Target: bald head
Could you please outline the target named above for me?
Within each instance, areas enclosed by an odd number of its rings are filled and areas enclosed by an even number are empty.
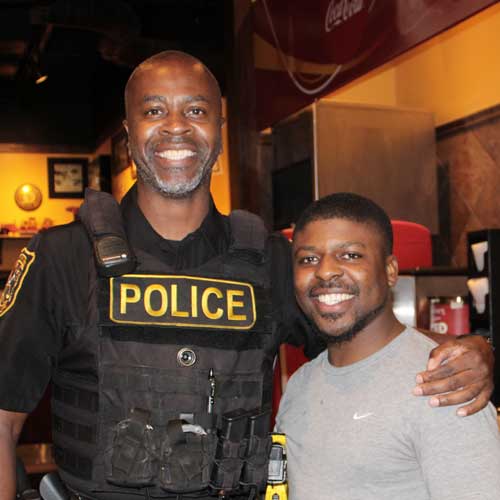
[[[184,52],[171,50],[158,53],[145,60],[136,67],[130,76],[125,87],[124,97],[125,101],[126,114],[128,114],[129,100],[129,94],[130,90],[133,86],[135,81],[142,73],[150,71],[160,67],[168,68],[173,67],[183,68],[188,71],[193,71],[199,74],[199,76],[203,75],[207,79],[212,91],[215,93],[217,99],[221,101],[221,94],[219,85],[216,79],[210,70],[198,59]]]

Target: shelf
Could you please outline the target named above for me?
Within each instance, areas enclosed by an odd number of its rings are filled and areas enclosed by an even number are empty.
[[[0,234],[0,239],[5,240],[28,240],[32,238],[36,233],[29,233],[31,234],[19,235],[10,235]]]

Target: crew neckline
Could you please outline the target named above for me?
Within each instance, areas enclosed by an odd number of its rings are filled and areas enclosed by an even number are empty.
[[[346,366],[341,367],[330,364],[328,358],[328,350],[323,352],[323,357],[321,361],[321,368],[329,374],[341,376],[352,372],[361,370],[374,364],[381,358],[386,356],[392,352],[410,335],[415,331],[413,328],[406,326],[404,330],[381,349],[361,360]]]

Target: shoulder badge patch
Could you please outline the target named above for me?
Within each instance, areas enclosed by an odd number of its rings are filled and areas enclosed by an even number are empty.
[[[14,304],[18,293],[31,265],[34,261],[36,256],[35,252],[30,251],[25,247],[21,252],[8,278],[4,289],[0,299],[0,317],[4,315]]]

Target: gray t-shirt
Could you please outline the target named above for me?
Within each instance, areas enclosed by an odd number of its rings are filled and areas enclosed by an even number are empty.
[[[344,367],[335,367],[329,364],[326,351],[299,369],[291,378],[281,402],[277,418],[276,431],[286,433],[289,478],[290,500],[423,500],[500,499],[500,442],[495,409],[491,404],[479,413],[465,418],[456,416],[456,407],[430,408],[427,398],[412,395],[416,374],[425,368],[430,350],[437,344],[415,330],[408,327],[404,332],[375,354],[357,363]]]

